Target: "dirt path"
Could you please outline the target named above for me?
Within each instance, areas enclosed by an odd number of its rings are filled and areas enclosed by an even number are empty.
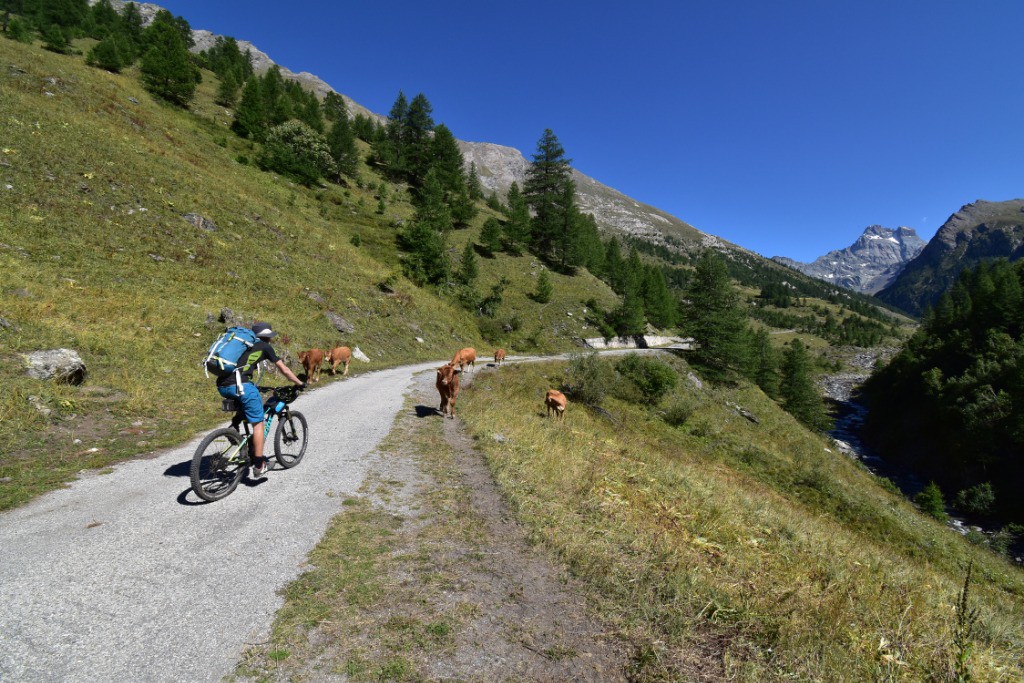
[[[311,559],[351,552],[351,557],[340,557],[342,567],[366,559],[367,547],[346,552],[342,537],[369,537],[378,534],[382,525],[393,524],[384,542],[388,545],[365,580],[344,586],[336,598],[319,595],[309,602],[331,605],[331,613],[314,628],[292,628],[286,615],[278,619],[275,639],[248,652],[238,673],[251,679],[538,681],[623,681],[628,663],[627,648],[588,612],[580,591],[543,552],[531,546],[523,530],[513,520],[482,457],[457,420],[443,420],[437,412],[433,372],[416,376],[390,437],[378,452],[363,494],[378,516],[375,526],[354,527],[343,521],[327,535]],[[301,596],[281,613],[305,614]],[[353,597],[373,593],[377,598],[353,605]],[[272,653],[288,650],[286,661],[275,661]]]

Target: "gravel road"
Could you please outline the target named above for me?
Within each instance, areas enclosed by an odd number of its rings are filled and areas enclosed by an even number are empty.
[[[305,394],[293,405],[309,419],[310,443],[303,462],[293,470],[272,470],[262,482],[244,480],[230,497],[216,503],[202,504],[189,489],[188,468],[199,438],[153,458],[121,463],[109,474],[88,474],[65,489],[46,495],[25,506],[0,515],[0,681],[216,681],[232,671],[245,645],[263,640],[281,601],[277,591],[302,573],[306,558],[340,508],[344,497],[357,491],[370,465],[376,444],[388,433],[415,373],[437,367],[438,362],[364,374]]]
[[[232,671],[246,645],[263,641],[282,599],[276,593],[303,572],[308,553],[320,539],[345,496],[356,493],[374,462],[373,450],[390,429],[416,374],[435,369],[442,361],[368,373],[306,393],[293,405],[309,419],[310,443],[303,461],[293,470],[274,469],[260,483],[244,479],[232,496],[208,505],[191,493],[188,474],[191,457],[202,435],[157,457],[121,463],[108,474],[88,473],[67,488],[47,494],[25,506],[0,515],[0,681],[218,681]],[[635,352],[628,349],[602,352],[602,356]],[[542,358],[509,358],[523,362]]]

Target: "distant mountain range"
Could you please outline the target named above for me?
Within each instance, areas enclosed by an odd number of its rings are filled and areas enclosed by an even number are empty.
[[[919,237],[914,229],[907,227],[890,228],[874,225],[866,228],[861,236],[849,247],[832,251],[810,263],[802,263],[789,258],[776,256],[772,260],[793,268],[805,274],[861,293],[874,294],[889,285],[912,259],[918,255],[927,243]]]
[[[935,304],[939,298],[954,282],[962,270],[975,267],[983,261],[1005,258],[1014,261],[1024,256],[1024,199],[1014,199],[1009,201],[995,202],[979,200],[964,206],[947,220],[928,244],[914,260],[910,262],[889,286],[877,293],[879,299],[915,315],[920,315],[926,308]]]

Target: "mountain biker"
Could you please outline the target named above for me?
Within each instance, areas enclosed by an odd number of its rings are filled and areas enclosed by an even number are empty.
[[[217,380],[218,392],[225,398],[237,399],[243,406],[245,419],[252,425],[253,463],[251,474],[254,478],[262,478],[268,469],[267,459],[263,455],[265,437],[264,432],[264,408],[258,388],[250,381],[259,361],[266,360],[274,364],[286,378],[302,389],[307,385],[297,377],[278,356],[268,340],[276,336],[269,323],[257,322],[250,327],[258,340],[254,345],[243,353],[238,362],[240,378],[233,373]]]

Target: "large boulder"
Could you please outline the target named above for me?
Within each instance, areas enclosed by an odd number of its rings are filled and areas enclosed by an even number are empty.
[[[73,350],[61,348],[52,350],[38,351],[22,355],[26,362],[28,375],[36,379],[45,380],[53,380],[59,383],[78,385],[83,383],[87,373],[86,366],[77,352]]]
[[[335,329],[342,334],[347,334],[355,331],[355,327],[341,316],[333,311],[326,311],[324,314]]]

